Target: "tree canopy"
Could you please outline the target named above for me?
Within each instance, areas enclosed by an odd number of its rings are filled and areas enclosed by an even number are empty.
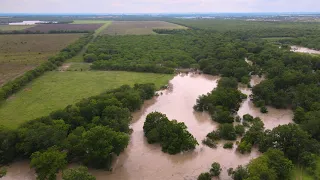
[[[145,122],[143,127],[145,135],[149,143],[159,143],[162,147],[162,151],[171,154],[176,154],[183,151],[193,150],[198,143],[196,139],[187,131],[186,125],[182,122],[178,122],[175,120],[169,120],[166,115],[158,112],[154,112],[147,115]]]

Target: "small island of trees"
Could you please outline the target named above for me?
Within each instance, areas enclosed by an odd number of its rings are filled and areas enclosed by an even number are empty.
[[[148,143],[152,144],[153,143],[159,143],[162,147],[162,151],[171,154],[176,154],[180,152],[196,149],[195,148],[198,144],[197,140],[187,131],[186,125],[182,122],[178,122],[175,120],[169,120],[166,115],[158,112],[151,112],[146,118],[143,128],[146,138],[147,136]]]

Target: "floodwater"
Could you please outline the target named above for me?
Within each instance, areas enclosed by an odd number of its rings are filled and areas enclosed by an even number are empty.
[[[320,54],[320,51],[315,50],[304,47],[298,46],[291,46],[291,51],[296,52],[304,53],[313,54]]]
[[[133,120],[131,126],[133,130],[129,144],[125,151],[117,158],[113,165],[113,171],[109,172],[100,170],[89,170],[93,175],[97,177],[97,180],[162,180],[195,180],[200,173],[208,171],[213,162],[219,162],[223,170],[220,179],[226,180],[231,178],[227,174],[227,169],[231,167],[235,168],[239,165],[246,164],[252,159],[257,157],[261,154],[255,149],[249,154],[243,155],[236,152],[236,148],[230,149],[223,149],[222,141],[215,150],[201,144],[201,142],[209,132],[217,128],[218,124],[212,121],[207,113],[194,112],[193,107],[199,95],[208,93],[217,86],[218,77],[203,75],[188,73],[190,74],[180,74],[176,76],[170,81],[168,89],[159,92],[160,96],[145,102],[141,110],[133,114]],[[193,134],[200,144],[194,151],[173,155],[163,153],[160,146],[156,144],[151,145],[147,143],[146,139],[143,132],[143,126],[146,116],[153,111],[158,111],[167,115],[169,119],[175,119],[186,124],[190,133]],[[249,98],[243,102],[238,114],[244,114],[249,113],[255,116],[259,115],[266,124],[266,127],[271,128],[281,124],[289,123],[292,117],[292,113],[285,110],[273,110],[269,108],[270,113],[266,115],[261,115],[258,108],[254,108],[249,101]],[[36,179],[25,162],[21,163],[14,163],[8,169],[8,173],[4,180],[22,179],[29,180]],[[259,83],[263,78],[254,77],[251,82],[253,85]],[[251,93],[250,89],[240,87],[241,91],[247,94]]]
[[[239,86],[239,90],[243,93],[247,95],[248,95],[248,97],[242,104],[237,114],[241,117],[246,114],[250,114],[254,117],[259,117],[263,120],[266,129],[271,129],[280,125],[292,123],[293,115],[293,114],[292,110],[288,109],[284,110],[285,109],[278,109],[271,107],[267,107],[269,112],[265,114],[260,112],[260,108],[255,107],[249,97],[252,93],[251,89],[247,88],[244,86]],[[250,83],[252,87],[258,84],[265,79],[263,78],[265,77],[260,77],[256,75],[252,76],[251,81]]]
[[[23,22],[19,22],[9,23],[9,25],[33,25],[41,23],[49,23],[46,21],[21,21]],[[56,22],[51,22],[54,23],[58,23]]]

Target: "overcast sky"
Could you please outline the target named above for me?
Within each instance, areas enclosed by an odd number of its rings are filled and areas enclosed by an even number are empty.
[[[0,13],[170,13],[193,12],[320,12],[320,0],[0,0]]]

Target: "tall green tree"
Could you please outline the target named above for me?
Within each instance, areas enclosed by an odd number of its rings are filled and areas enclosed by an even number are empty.
[[[61,170],[67,165],[67,161],[66,158],[67,154],[68,153],[59,151],[57,148],[53,147],[43,152],[39,152],[39,151],[36,152],[31,155],[31,161],[30,166],[35,169],[35,170],[37,174],[37,179],[40,180],[55,180],[56,178],[56,174]]]
[[[62,179],[65,180],[96,180],[96,178],[88,172],[88,168],[83,166],[80,166],[82,167],[68,169],[64,171],[63,172]]]

